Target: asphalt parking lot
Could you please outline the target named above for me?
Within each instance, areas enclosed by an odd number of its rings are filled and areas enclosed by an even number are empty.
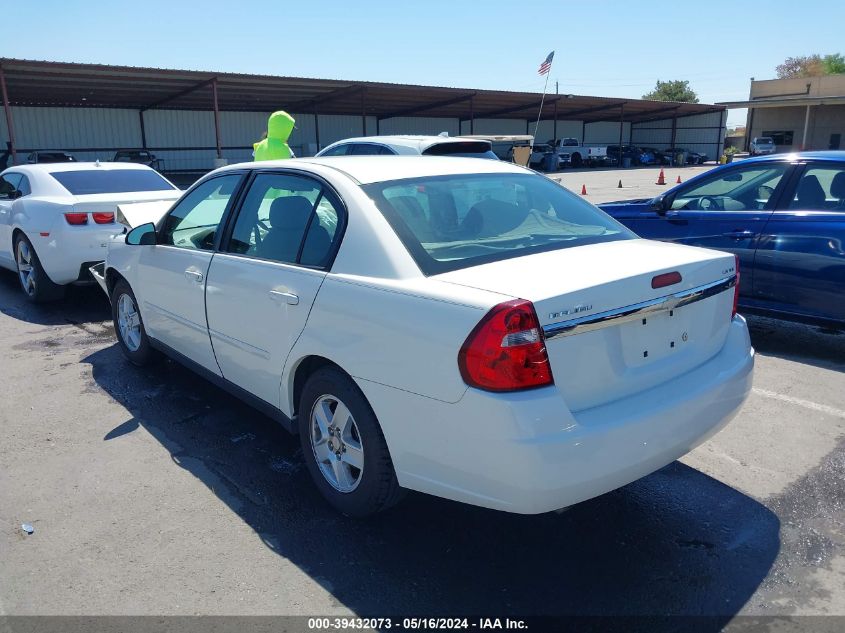
[[[679,462],[626,487],[562,512],[535,516],[508,515],[414,494],[385,515],[364,521],[341,518],[329,508],[311,485],[295,440],[269,420],[172,362],[141,370],[126,364],[114,339],[107,302],[96,287],[73,289],[62,303],[33,307],[24,300],[13,274],[0,271],[0,365],[4,392],[0,402],[0,614],[321,614],[650,614],[715,615],[713,630],[733,615],[845,614],[845,334],[757,318],[749,320],[758,355],[754,390],[742,412],[724,431]],[[21,531],[22,522],[35,527],[31,536]]]

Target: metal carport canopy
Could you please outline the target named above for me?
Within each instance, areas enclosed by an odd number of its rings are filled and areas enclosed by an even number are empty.
[[[452,117],[466,120],[503,117],[536,120],[541,94],[535,93],[262,75],[25,60],[0,58],[1,67],[10,106],[104,107],[143,110],[158,108],[192,110],[214,110],[213,93],[216,85],[218,110],[267,112],[282,108],[294,113],[344,114],[374,116],[382,119],[398,116]],[[624,121],[631,123],[724,110],[724,106],[571,95],[546,95],[542,118],[564,120],[575,117],[584,122],[619,121],[624,105]]]

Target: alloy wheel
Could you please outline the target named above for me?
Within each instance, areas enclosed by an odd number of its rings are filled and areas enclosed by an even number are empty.
[[[327,482],[339,492],[350,493],[357,488],[362,478],[364,466],[364,452],[359,429],[348,407],[337,397],[330,395],[322,395],[315,402],[310,413],[309,433],[313,452],[321,473]]]
[[[124,293],[119,296],[117,305],[118,327],[122,340],[128,349],[133,352],[137,351],[140,347],[141,343],[141,323],[139,314],[134,299],[128,294]]]
[[[18,241],[16,252],[16,261],[21,285],[25,293],[30,296],[34,296],[36,292],[36,275],[35,266],[33,262],[33,252],[28,242],[24,238]]]

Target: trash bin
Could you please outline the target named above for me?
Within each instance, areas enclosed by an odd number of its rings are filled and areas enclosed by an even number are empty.
[[[549,172],[553,172],[558,171],[558,158],[556,153],[552,152],[545,152],[543,159],[543,165],[544,171]]]
[[[631,157],[627,156],[622,158],[622,167],[625,168],[630,168],[632,164],[632,160]]]

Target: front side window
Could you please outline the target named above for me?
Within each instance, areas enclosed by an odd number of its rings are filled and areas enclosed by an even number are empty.
[[[203,250],[212,250],[217,232],[231,200],[242,178],[241,174],[230,174],[210,179],[197,186],[178,202],[166,217],[159,241],[159,243],[183,248]]]
[[[500,173],[496,174],[472,174],[418,178],[370,184],[362,187],[390,223],[424,274],[428,275],[533,253],[601,242],[636,238],[633,233],[602,212],[552,181],[537,175]]]
[[[806,169],[799,181],[789,206],[789,210],[834,211],[845,211],[845,166],[840,167],[830,166],[811,166]]]
[[[156,191],[172,191],[176,188],[155,171],[148,169],[100,169],[49,172],[51,176],[57,181],[72,195],[103,194]]]
[[[752,211],[769,209],[773,203],[773,194],[790,165],[786,163],[765,163],[751,167],[725,170],[716,175],[694,183],[688,188],[682,189],[675,195],[671,206],[671,210],[734,211]]]
[[[318,267],[326,267],[338,231],[339,219],[339,200],[319,182],[310,178],[287,174],[259,173],[253,181],[241,207],[226,251],[284,263]]]

